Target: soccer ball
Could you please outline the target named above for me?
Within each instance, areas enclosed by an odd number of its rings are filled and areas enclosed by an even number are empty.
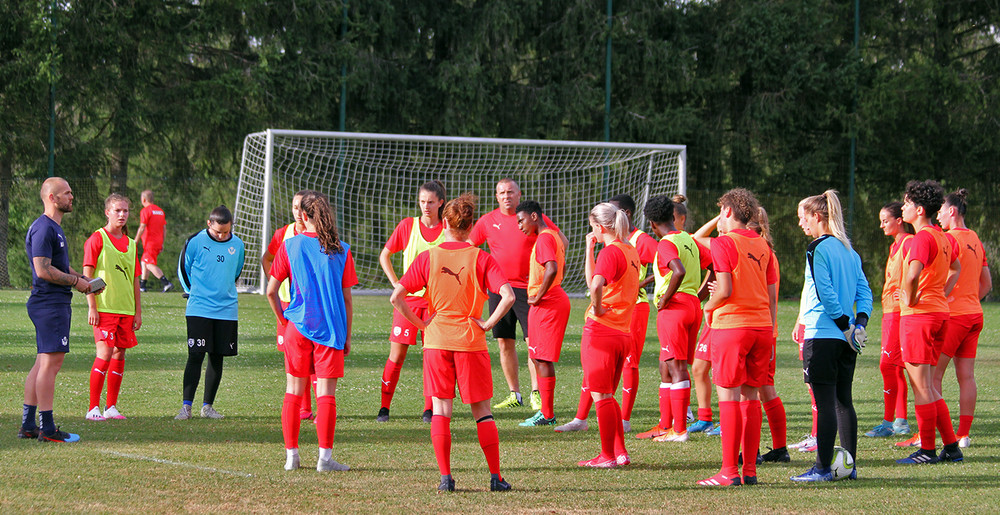
[[[844,448],[838,446],[834,448],[834,455],[831,464],[831,471],[833,476],[833,480],[836,481],[848,478],[854,470],[854,460],[850,453]]]

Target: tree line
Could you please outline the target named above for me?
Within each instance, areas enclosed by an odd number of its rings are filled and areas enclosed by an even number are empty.
[[[27,0],[0,4],[0,285],[11,285],[6,259],[23,247],[24,222],[38,215],[37,201],[16,184],[47,176],[50,92],[55,89],[55,174],[94,179],[100,198],[111,190],[133,195],[152,184],[194,228],[205,215],[184,202],[193,198],[206,205],[225,198],[237,175],[243,136],[270,127],[336,131],[342,108],[347,131],[600,141],[604,140],[607,42],[611,41],[610,137],[613,141],[688,144],[688,182],[691,189],[716,191],[736,186],[793,199],[835,188],[848,197],[851,138],[856,138],[856,205],[871,207],[899,197],[907,179],[935,178],[949,189],[970,189],[970,225],[979,231],[995,262],[1000,233],[994,220],[1000,206],[1000,79],[1000,4],[992,0],[873,0],[860,3],[858,46],[854,47],[855,3],[847,0],[761,1],[616,1],[609,30],[605,3],[574,0],[431,0],[389,1],[298,0],[291,2],[160,0]],[[855,237],[877,235],[876,213],[857,211]],[[871,274],[880,270],[881,250],[861,251]]]

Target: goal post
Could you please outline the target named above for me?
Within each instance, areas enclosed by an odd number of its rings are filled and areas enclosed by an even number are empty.
[[[645,229],[643,206],[651,196],[686,192],[686,146],[680,145],[613,143],[283,130],[269,129],[245,137],[234,215],[234,231],[245,241],[248,258],[240,278],[240,291],[263,293],[267,278],[259,263],[276,228],[292,222],[291,200],[296,190],[313,189],[328,195],[334,209],[341,238],[351,245],[361,290],[383,290],[391,287],[378,262],[378,256],[399,220],[420,215],[416,200],[419,186],[433,178],[443,181],[450,199],[468,190],[478,195],[477,215],[496,209],[495,186],[499,178],[512,177],[522,190],[521,200],[538,200],[544,211],[570,240],[563,286],[569,293],[585,291],[583,272],[584,236],[589,230],[587,215],[595,204],[623,192],[636,199],[635,225]],[[399,274],[399,263],[393,262]]]

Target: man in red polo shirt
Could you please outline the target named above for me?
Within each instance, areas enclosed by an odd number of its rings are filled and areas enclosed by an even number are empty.
[[[163,293],[172,290],[174,286],[157,264],[158,255],[162,252],[164,237],[164,228],[166,224],[164,212],[161,208],[153,203],[153,191],[146,190],[141,193],[141,202],[143,206],[140,212],[140,223],[136,236],[136,240],[142,243],[143,251],[141,262],[142,268],[140,284],[140,291],[144,292],[148,291],[147,277],[150,272],[161,281]]]

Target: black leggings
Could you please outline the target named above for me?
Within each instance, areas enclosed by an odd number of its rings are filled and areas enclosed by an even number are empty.
[[[206,353],[198,352],[189,352],[183,380],[183,401],[192,402],[199,383],[201,368]],[[208,352],[209,360],[205,373],[205,381],[204,404],[213,404],[222,378],[224,355]]]
[[[845,381],[840,381],[836,384],[812,384],[817,408],[817,453],[816,466],[823,468],[828,468],[832,462],[835,438],[839,432],[841,446],[849,452],[856,460],[858,422],[852,399],[852,377]]]

